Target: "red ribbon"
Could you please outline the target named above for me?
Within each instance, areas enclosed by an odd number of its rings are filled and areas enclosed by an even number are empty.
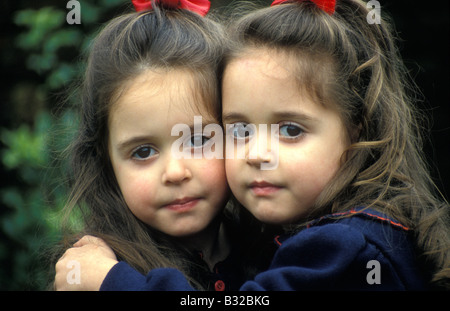
[[[157,0],[154,2],[162,3],[163,6],[176,9],[184,9],[192,11],[204,16],[208,13],[211,4],[209,0]],[[131,0],[137,12],[148,10],[152,9],[152,5],[150,0]]]
[[[336,1],[337,0],[308,0],[316,4],[317,8],[318,7],[329,14],[329,15],[333,15],[335,11]],[[280,4],[287,2],[289,2],[289,0],[276,0],[270,5],[272,6]],[[297,0],[295,1],[302,2],[307,0]]]

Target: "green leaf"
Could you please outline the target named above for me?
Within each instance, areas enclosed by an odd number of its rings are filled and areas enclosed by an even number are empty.
[[[44,7],[38,10],[26,10],[18,11],[14,17],[14,20],[17,25],[28,27],[28,32],[23,33],[18,36],[17,42],[18,46],[24,49],[39,49],[50,32],[52,30],[62,26],[65,20],[65,14],[63,11],[57,10],[51,7]]]
[[[73,46],[78,47],[83,37],[81,32],[76,28],[69,29],[62,29],[54,32],[46,41],[43,46],[43,54],[50,53],[55,53],[59,48],[64,47],[68,47]]]
[[[57,59],[56,55],[52,54],[31,54],[28,58],[26,63],[28,68],[33,70],[37,72],[38,73],[42,73],[49,70],[57,63]]]
[[[78,73],[74,70],[73,66],[66,63],[61,63],[56,70],[52,71],[48,78],[47,77],[47,82],[51,89],[56,89],[61,87],[65,85],[71,81],[75,76]]]

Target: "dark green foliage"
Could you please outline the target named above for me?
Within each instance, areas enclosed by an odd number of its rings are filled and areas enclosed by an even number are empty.
[[[72,83],[81,73],[83,65],[80,60],[93,35],[104,22],[127,9],[129,3],[123,0],[105,1],[84,0],[79,1],[81,9],[81,24],[67,24],[65,15],[71,10],[66,8],[67,1],[43,1],[41,7],[30,7],[29,1],[20,1],[16,4],[17,8],[11,7],[9,26],[14,31],[14,35],[2,40],[2,51],[0,55],[4,74],[11,73],[14,79],[6,82],[10,87],[2,86],[2,97],[7,101],[2,103],[2,123],[0,127],[0,156],[2,180],[0,186],[0,290],[45,290],[51,268],[48,263],[46,251],[59,239],[58,227],[61,209],[67,197],[67,190],[64,183],[65,163],[61,153],[68,144],[76,126],[75,114],[72,108],[74,102],[64,100],[69,95]],[[3,43],[11,43],[4,47]]]

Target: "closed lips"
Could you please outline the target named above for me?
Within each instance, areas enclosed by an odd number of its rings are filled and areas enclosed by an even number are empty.
[[[260,182],[253,182],[249,185],[253,193],[258,196],[266,196],[274,193],[281,189],[281,187],[275,185],[264,181]]]
[[[163,206],[164,207],[171,209],[175,209],[190,208],[194,206],[200,199],[198,198],[192,198],[191,197],[187,198],[177,199],[168,204]]]

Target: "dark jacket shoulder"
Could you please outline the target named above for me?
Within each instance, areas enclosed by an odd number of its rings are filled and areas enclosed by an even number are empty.
[[[327,215],[313,221],[303,230],[292,236],[278,237],[276,240],[280,247],[276,253],[270,269],[274,272],[282,267],[289,270],[289,284],[297,284],[292,286],[290,290],[307,289],[370,290],[424,290],[424,278],[415,256],[414,247],[409,228],[379,212],[368,209],[356,209],[347,212]]]

